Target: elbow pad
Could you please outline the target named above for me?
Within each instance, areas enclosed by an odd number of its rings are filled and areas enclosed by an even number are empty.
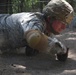
[[[44,34],[37,30],[31,30],[29,31],[25,34],[26,38],[26,40],[28,44],[31,48],[39,50],[39,51],[43,51],[47,50],[48,44],[48,37]]]

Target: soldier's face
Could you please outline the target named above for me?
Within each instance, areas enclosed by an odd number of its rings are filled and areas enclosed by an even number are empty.
[[[52,24],[52,26],[55,31],[59,33],[63,31],[66,27],[66,25],[60,21],[59,20],[55,20]]]

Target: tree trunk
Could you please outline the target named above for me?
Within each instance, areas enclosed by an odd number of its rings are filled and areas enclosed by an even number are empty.
[[[20,7],[20,12],[23,12],[23,6],[24,0],[21,0]]]
[[[11,5],[12,1],[13,0],[8,0],[8,13],[12,14],[13,13],[12,8],[12,3]]]

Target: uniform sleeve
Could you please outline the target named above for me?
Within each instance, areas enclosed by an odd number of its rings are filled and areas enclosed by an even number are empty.
[[[45,25],[39,20],[37,19],[33,20],[33,19],[29,21],[28,22],[23,24],[22,26],[24,30],[24,32],[28,31],[29,30],[38,30],[42,32],[44,32],[45,28]]]

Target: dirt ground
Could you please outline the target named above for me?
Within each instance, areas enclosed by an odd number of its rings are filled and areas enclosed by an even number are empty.
[[[69,52],[68,58],[66,62],[62,62],[52,59],[49,55],[41,54],[40,54],[36,56],[31,57],[27,57],[24,55],[17,55],[13,54],[12,56],[11,54],[9,55],[4,54],[6,55],[0,55],[0,75],[76,75],[76,31],[75,29],[71,29],[67,28],[63,33],[62,31],[62,34],[55,36],[60,40],[70,49]]]

